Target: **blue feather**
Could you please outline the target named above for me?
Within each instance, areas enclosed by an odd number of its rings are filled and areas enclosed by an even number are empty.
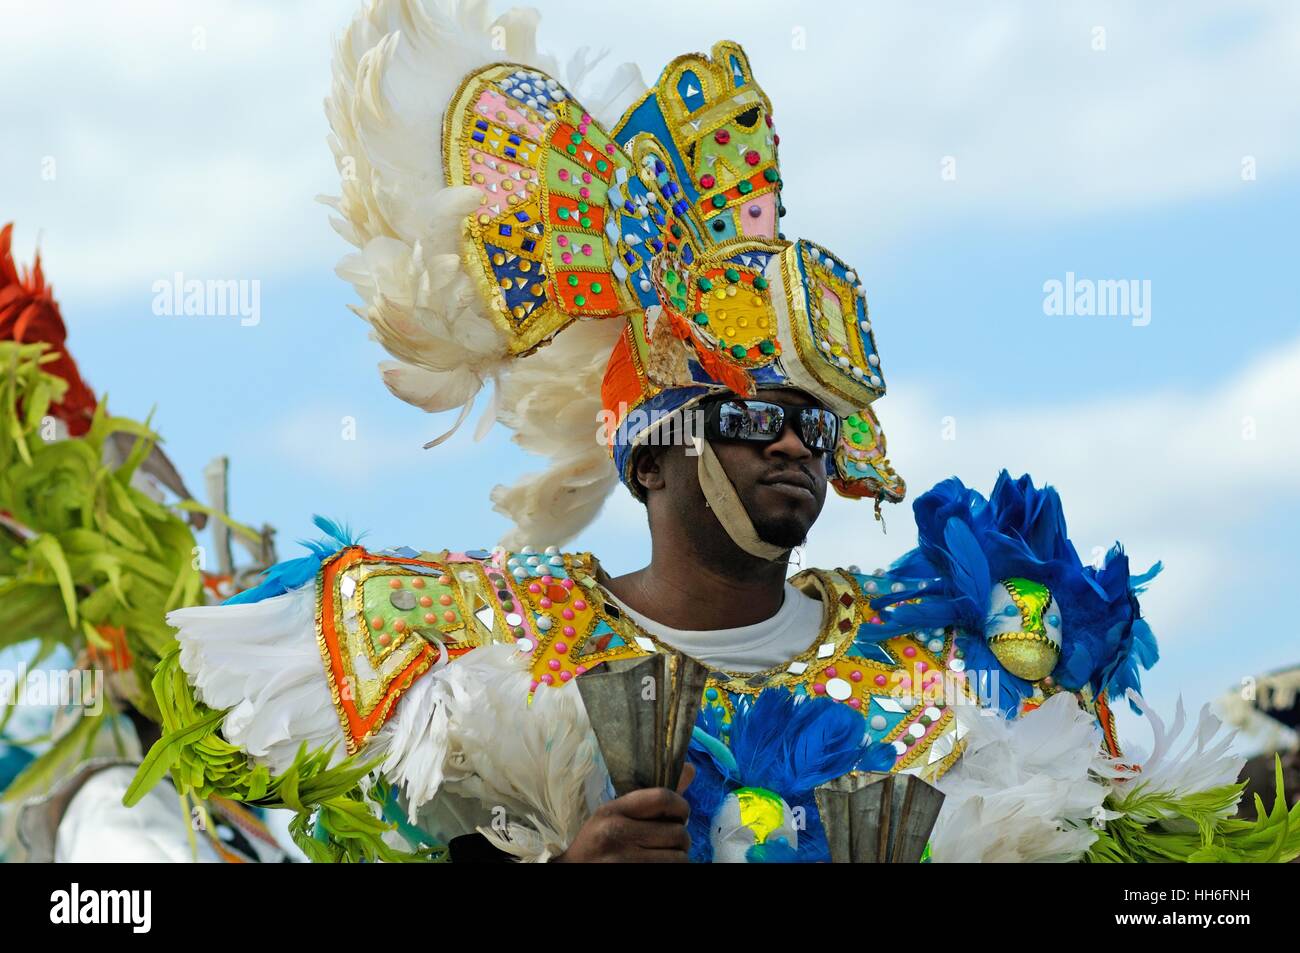
[[[1159,569],[1159,563],[1145,575],[1129,577],[1127,558],[1117,543],[1100,570],[1083,565],[1069,537],[1059,494],[1051,487],[1036,488],[1028,474],[1013,480],[1005,470],[1000,473],[988,501],[955,478],[941,482],[914,503],[918,535],[918,546],[895,562],[892,571],[905,585],[901,591],[873,599],[872,606],[882,613],[882,623],[858,637],[878,641],[929,628],[956,627],[969,671],[987,670],[999,672],[999,708],[1013,712],[1016,700],[1032,693],[1033,685],[1003,670],[984,642],[990,588],[1006,578],[1025,577],[1049,587],[1061,613],[1063,646],[1060,661],[1053,675],[1063,687],[1076,691],[1089,684],[1097,692],[1106,684],[1114,692],[1139,685],[1138,669],[1150,667],[1158,656],[1154,636],[1141,620],[1136,597]],[[934,575],[940,578],[923,589],[907,580]]]
[[[768,689],[753,700],[744,697],[737,703],[730,724],[723,726],[721,708],[706,706],[700,710],[688,755],[697,772],[685,795],[692,808],[688,828],[692,840],[691,859],[699,863],[712,860],[711,830],[712,820],[730,792],[743,787],[758,787],[777,792],[792,808],[802,807],[807,825],[799,832],[797,861],[816,862],[830,859],[812,793],[817,786],[855,770],[888,771],[896,760],[892,745],[870,743],[865,720],[859,712],[832,700],[799,696],[783,689]],[[751,860],[788,862],[789,855],[797,852],[774,844],[750,855]],[[730,759],[719,752],[719,744],[727,749]]]
[[[222,604],[229,605],[255,603],[301,587],[314,580],[324,562],[341,550],[357,545],[359,539],[345,526],[317,514],[312,521],[326,535],[323,539],[298,541],[310,551],[308,555],[275,563],[262,573],[262,580],[258,585],[230,597]]]

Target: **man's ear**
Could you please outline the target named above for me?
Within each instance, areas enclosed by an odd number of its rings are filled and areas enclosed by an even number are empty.
[[[638,450],[633,462],[633,472],[634,478],[646,494],[651,490],[663,489],[666,483],[662,467],[662,447],[643,447]]]

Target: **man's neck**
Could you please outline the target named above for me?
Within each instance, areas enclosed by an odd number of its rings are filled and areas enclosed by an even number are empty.
[[[669,557],[657,546],[649,566],[607,582],[608,588],[622,601],[635,611],[665,626],[676,629],[701,630],[725,629],[760,623],[774,616],[782,607],[788,558],[764,562],[737,549],[725,559]]]

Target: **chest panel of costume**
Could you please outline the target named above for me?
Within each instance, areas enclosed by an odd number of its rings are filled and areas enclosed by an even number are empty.
[[[322,658],[350,753],[359,749],[386,721],[400,697],[424,673],[488,642],[513,642],[530,657],[533,691],[557,688],[601,664],[669,650],[620,611],[597,582],[598,566],[589,554],[474,552],[467,553],[396,551],[374,554],[352,547],[327,562],[318,578],[317,619]],[[739,700],[773,687],[830,699],[856,709],[866,720],[871,739],[892,744],[896,754],[895,771],[938,777],[960,756],[961,739],[951,706],[974,698],[965,681],[964,665],[951,634],[943,630],[876,641],[870,632],[880,619],[869,603],[888,579],[841,571],[807,570],[790,581],[825,606],[820,632],[809,632],[809,647],[780,667],[756,674],[715,671],[708,680],[703,703],[721,708],[726,720]]]

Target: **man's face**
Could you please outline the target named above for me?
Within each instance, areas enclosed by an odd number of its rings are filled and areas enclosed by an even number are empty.
[[[776,440],[769,443],[740,440],[712,440],[714,451],[730,478],[761,539],[774,545],[790,548],[802,544],[824,505],[828,478],[826,452],[807,449],[797,432],[798,421],[787,415],[784,428]],[[767,399],[791,408],[820,406],[815,400],[800,391],[784,389],[763,389],[756,395],[756,399]]]
[[[788,549],[801,544],[819,515],[825,499],[827,479],[826,452],[808,450],[796,432],[797,422],[788,419],[779,437],[770,443],[720,439],[712,441],[713,450],[724,468],[762,541]],[[693,534],[718,525],[708,509],[698,478],[698,459],[679,444],[645,451],[637,459],[637,478],[648,491],[659,498],[655,505],[673,513],[673,520]],[[784,389],[763,389],[756,399],[767,399],[791,408],[819,406],[816,401],[799,391]]]

